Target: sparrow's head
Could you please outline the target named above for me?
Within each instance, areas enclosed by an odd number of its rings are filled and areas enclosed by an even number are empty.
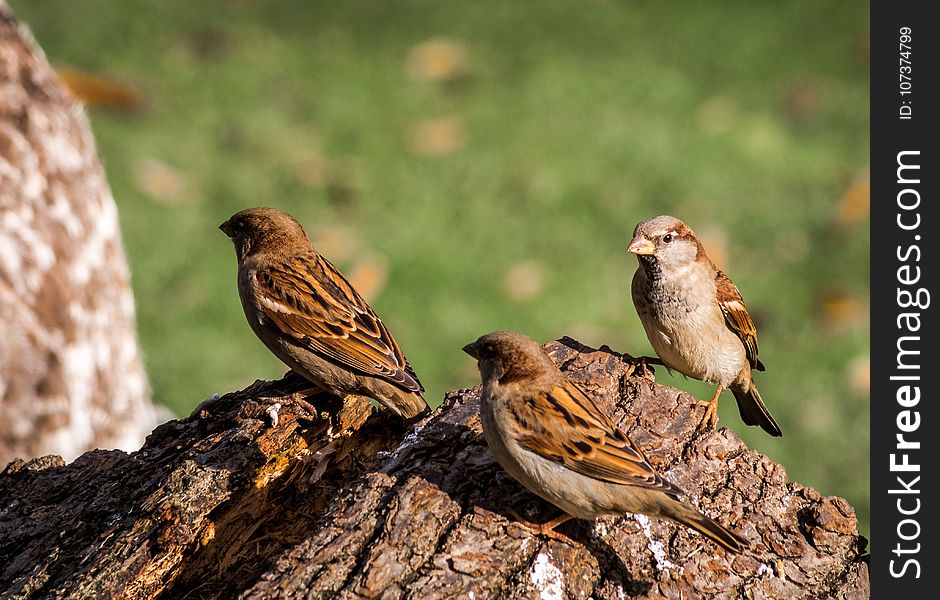
[[[482,336],[475,341],[463,347],[464,352],[477,359],[483,383],[498,381],[501,385],[527,378],[535,380],[558,373],[557,368],[544,350],[536,341],[522,334],[511,332],[499,331]]]
[[[683,221],[671,216],[659,216],[639,223],[635,228],[633,238],[627,249],[630,252],[636,254],[640,263],[645,267],[663,268],[680,267],[690,264],[705,255],[704,249],[692,230]]]
[[[251,208],[239,212],[220,225],[219,229],[232,239],[239,261],[256,252],[277,249],[288,250],[292,247],[309,247],[310,243],[301,225],[289,214],[281,210],[270,208]]]

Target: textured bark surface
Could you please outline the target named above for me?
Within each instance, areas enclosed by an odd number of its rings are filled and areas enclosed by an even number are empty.
[[[92,447],[137,449],[157,422],[138,350],[133,299],[118,225],[117,210],[97,155],[87,119],[80,105],[70,98],[26,30],[18,26],[4,1],[0,0],[0,411],[0,465],[14,458],[56,453],[70,460]]]
[[[751,542],[751,552],[731,556],[684,527],[634,515],[561,525],[570,542],[542,539],[515,521],[512,511],[539,523],[559,513],[517,484],[494,462],[481,435],[477,389],[449,392],[442,406],[414,429],[398,427],[360,398],[342,402],[327,395],[305,397],[299,379],[257,383],[247,389],[206,402],[191,418],[159,426],[138,453],[91,451],[67,467],[52,458],[10,465],[0,478],[0,597],[231,598],[333,597],[461,598],[868,598],[868,567],[853,508],[842,498],[828,497],[788,480],[783,467],[747,448],[730,429],[695,433],[701,410],[688,395],[640,376],[616,354],[565,339],[546,346],[557,363],[597,399],[644,450],[653,464],[688,492],[688,499]],[[276,401],[282,404],[279,426],[273,428],[265,409]]]

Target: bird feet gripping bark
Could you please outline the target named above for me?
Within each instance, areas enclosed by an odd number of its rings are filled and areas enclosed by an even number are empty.
[[[713,397],[710,401],[698,401],[695,406],[705,407],[705,412],[697,428],[701,432],[717,426],[718,420],[718,400],[720,395],[724,388],[719,385]]]
[[[555,531],[556,527],[574,518],[573,516],[563,513],[559,516],[543,524],[532,523],[520,515],[512,508],[508,508],[507,511],[516,521],[516,523],[533,535],[538,536],[543,536],[561,542],[570,544],[572,540],[563,534]]]

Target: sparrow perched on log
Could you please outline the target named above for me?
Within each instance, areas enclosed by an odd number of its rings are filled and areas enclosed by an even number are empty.
[[[639,448],[611,420],[584,391],[565,377],[538,343],[524,335],[510,332],[495,332],[483,336],[462,349],[477,360],[482,380],[480,408],[484,437],[497,462],[515,479],[532,492],[564,511],[562,516],[535,528],[540,533],[554,537],[554,527],[572,518],[593,519],[603,515],[618,515],[629,512],[670,519],[693,529],[730,551],[741,552],[747,543],[736,534],[679,499],[683,491],[654,471]]]
[[[742,420],[748,425],[757,425],[773,436],[781,436],[781,430],[768,410],[752,380],[752,370],[764,371],[764,367],[758,358],[757,332],[738,289],[731,280],[712,263],[691,228],[675,217],[660,216],[638,223],[628,250],[638,257],[639,266],[632,280],[632,295],[635,307],[651,345],[664,365],[686,376],[719,385],[710,403],[700,402],[707,408],[699,427],[714,426],[717,422],[718,399],[724,389],[730,388],[737,401]]]
[[[360,395],[372,398],[401,418],[411,419],[425,414],[430,410],[422,395],[424,389],[392,335],[366,302],[339,271],[315,249],[299,223],[287,213],[273,208],[253,208],[238,212],[219,227],[233,240],[238,262],[238,291],[245,314],[253,331],[282,362],[322,390],[339,396]]]

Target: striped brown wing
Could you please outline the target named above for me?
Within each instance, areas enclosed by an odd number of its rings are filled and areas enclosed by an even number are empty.
[[[749,315],[740,292],[733,282],[722,271],[717,271],[716,278],[717,299],[727,325],[741,340],[745,348],[746,356],[751,367],[763,372],[764,366],[758,359],[757,330]]]
[[[410,392],[423,392],[424,390],[393,337],[361,296],[331,263],[317,253],[257,271],[257,281],[261,309],[265,318],[298,344],[330,360],[365,374],[382,378]]]
[[[549,392],[529,397],[518,409],[517,417],[528,425],[520,430],[519,443],[525,448],[549,460],[563,464],[568,468],[587,477],[610,483],[657,489],[673,495],[681,495],[683,491],[655,472],[641,451],[579,387],[566,379]]]

